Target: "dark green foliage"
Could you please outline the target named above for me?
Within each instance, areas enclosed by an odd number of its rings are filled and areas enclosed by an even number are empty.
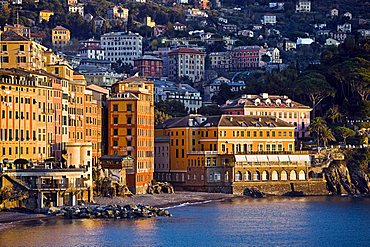
[[[182,102],[174,100],[168,100],[164,101],[161,101],[155,104],[155,109],[166,114],[170,115],[174,117],[186,116],[187,114],[187,110]]]

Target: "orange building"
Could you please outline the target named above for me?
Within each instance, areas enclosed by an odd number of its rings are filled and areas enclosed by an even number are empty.
[[[232,188],[239,183],[248,181],[259,182],[271,180],[274,173],[274,180],[281,177],[276,175],[279,171],[283,174],[292,174],[291,180],[298,180],[298,174],[300,174],[299,180],[306,180],[311,159],[308,154],[303,154],[295,151],[295,145],[294,132],[295,126],[279,119],[265,116],[220,115],[216,116],[188,115],[190,116],[169,119],[155,129],[156,162],[155,179],[162,181],[168,181],[177,186],[189,189],[224,192],[232,193]],[[169,169],[162,169],[163,165],[169,163]],[[166,153],[165,143],[167,139],[169,149]],[[282,175],[282,180],[286,180],[286,176]]]
[[[133,192],[139,194],[146,193],[147,186],[153,180],[154,164],[154,99],[153,101],[154,86],[153,82],[137,77],[131,77],[113,85],[112,90],[112,94],[108,101],[108,154],[112,156],[131,156],[134,160],[134,168],[127,171],[127,184]]]

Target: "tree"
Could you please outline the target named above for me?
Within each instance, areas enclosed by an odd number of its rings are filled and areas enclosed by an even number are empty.
[[[327,147],[328,142],[331,141],[335,141],[335,138],[330,128],[326,126],[321,130],[320,136],[321,134],[321,138],[323,141],[324,147]]]
[[[317,143],[318,148],[320,145],[320,138],[321,134],[327,126],[324,120],[320,117],[317,117],[313,119],[311,123],[308,127],[308,130],[312,133],[310,134],[314,133],[316,137]]]
[[[222,105],[228,100],[234,97],[234,93],[231,91],[231,87],[227,84],[226,83],[222,83],[220,86],[220,88],[218,94],[213,96],[212,99],[212,101],[216,102],[218,105]]]
[[[332,107],[327,111],[327,115],[326,113],[328,119],[330,119],[331,123],[335,123],[342,115],[339,110],[339,106],[337,105],[336,105]]]
[[[339,126],[335,128],[335,132],[343,138],[345,146],[347,142],[346,141],[349,136],[353,136],[357,133],[355,131],[349,128],[341,126]]]
[[[201,106],[203,107],[199,108],[198,113],[204,115],[220,115],[221,113],[220,108],[217,106]]]
[[[159,110],[155,109],[154,115],[155,125],[156,126],[161,123],[162,123],[166,120],[172,117],[172,116],[163,112]]]
[[[164,101],[161,101],[157,103],[156,103],[155,107],[157,110],[169,115],[176,117],[182,116],[186,116],[187,114],[187,110],[182,102],[175,100],[168,100]]]
[[[313,116],[315,119],[316,113],[316,108],[322,101],[324,99],[330,96],[334,96],[335,92],[334,88],[331,87],[327,81],[324,75],[321,74],[317,72],[309,72],[304,74],[298,78],[297,82],[299,85],[302,94],[308,96],[312,104],[313,108]]]

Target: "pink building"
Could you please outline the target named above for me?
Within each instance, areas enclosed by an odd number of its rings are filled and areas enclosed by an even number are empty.
[[[258,69],[264,65],[264,63],[262,60],[262,56],[266,53],[266,49],[262,47],[258,46],[242,46],[240,47],[236,47],[232,52],[232,66],[234,71],[241,71]]]
[[[296,126],[295,135],[298,138],[308,136],[307,126],[308,127],[310,123],[310,113],[312,108],[291,100],[286,96],[269,95],[268,93],[264,93],[257,95],[242,95],[242,97],[232,100],[228,100],[220,109],[226,114],[244,115],[263,116],[272,116],[280,119],[290,123]]]

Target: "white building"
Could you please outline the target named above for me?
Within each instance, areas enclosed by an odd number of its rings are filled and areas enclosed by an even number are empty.
[[[280,52],[278,48],[276,48],[270,47],[272,48],[267,48],[266,53],[266,55],[270,57],[271,60],[269,61],[272,63],[280,63],[278,64],[282,63],[282,59],[280,57]]]
[[[214,69],[227,70],[231,69],[232,61],[231,56],[231,52],[213,52],[208,55],[210,62],[211,68]]]
[[[121,74],[109,71],[101,71],[103,72],[98,71],[96,72],[92,72],[84,73],[85,78],[87,83],[90,84],[94,84],[105,88],[109,88],[114,84],[119,81],[124,77],[124,74]]]
[[[174,100],[179,101],[184,104],[185,108],[187,109],[188,113],[196,113],[202,105],[202,98],[199,91],[187,84],[176,84],[172,82],[159,80],[155,80],[155,102],[170,100]]]
[[[333,17],[340,15],[339,14],[339,10],[335,8],[334,8],[330,10],[330,16]]]
[[[296,46],[303,45],[311,45],[314,41],[313,39],[309,38],[298,38],[296,44],[298,45]]]
[[[347,12],[343,14],[343,16],[349,18],[347,19],[352,20],[352,13],[348,12]]]
[[[186,77],[190,80],[194,82],[199,82],[204,78],[205,66],[205,52],[193,49],[187,48],[179,48],[168,53],[168,75],[171,80],[180,80]]]
[[[296,12],[299,13],[309,13],[311,10],[311,1],[309,0],[298,0],[296,4]]]
[[[77,4],[69,5],[68,8],[70,13],[77,13],[81,16],[84,16],[84,5],[79,3]]]
[[[272,14],[266,14],[263,16],[262,23],[263,24],[267,25],[268,24],[272,24],[272,25],[276,24],[277,20],[276,22],[276,15]]]
[[[351,33],[351,24],[349,23],[345,23],[341,25],[339,23],[337,26],[337,32]]]
[[[328,46],[337,46],[341,43],[340,42],[332,38],[327,38],[329,39],[326,39],[325,45]]]
[[[126,32],[111,32],[105,34],[101,36],[101,46],[104,50],[105,54],[105,59],[113,62],[122,61],[123,64],[134,65],[134,60],[142,56],[142,36],[136,33]]]

